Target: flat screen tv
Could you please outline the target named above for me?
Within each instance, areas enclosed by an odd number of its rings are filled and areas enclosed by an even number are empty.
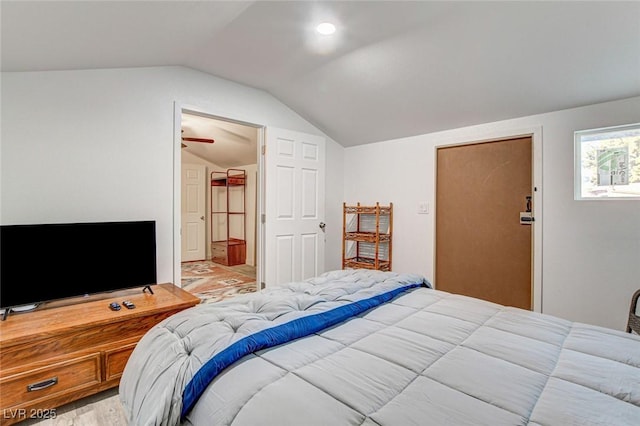
[[[5,309],[5,315],[11,309],[61,299],[88,295],[156,284],[156,230],[155,221],[125,221],[119,222],[7,225],[0,226],[0,309]]]

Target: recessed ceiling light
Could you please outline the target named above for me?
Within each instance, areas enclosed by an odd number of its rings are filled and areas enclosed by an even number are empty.
[[[325,22],[320,24],[316,27],[316,31],[321,34],[324,35],[330,35],[334,33],[335,33],[336,29],[335,25],[331,23]]]

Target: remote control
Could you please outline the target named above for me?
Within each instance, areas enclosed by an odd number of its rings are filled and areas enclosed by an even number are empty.
[[[117,302],[112,302],[109,306],[110,309],[114,311],[118,311],[122,308],[121,307]]]
[[[126,300],[121,303],[128,309],[133,309],[135,308],[135,304],[130,301]]]

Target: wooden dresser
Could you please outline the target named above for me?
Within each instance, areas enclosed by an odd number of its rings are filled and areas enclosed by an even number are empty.
[[[0,322],[0,424],[7,425],[31,418],[55,418],[55,408],[70,402],[118,385],[127,360],[140,338],[153,326],[165,318],[199,303],[200,299],[172,284],[152,285],[154,295],[138,289],[112,293],[106,298],[44,309],[28,313],[10,314],[5,321]],[[109,310],[110,302],[117,302],[121,305],[124,300],[129,300],[137,306],[133,309],[123,307],[118,311]]]

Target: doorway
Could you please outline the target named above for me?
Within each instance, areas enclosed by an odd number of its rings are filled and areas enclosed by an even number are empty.
[[[193,272],[195,267],[199,274],[219,276],[233,272],[246,276],[253,275],[258,290],[260,242],[258,227],[260,187],[261,188],[259,147],[262,142],[262,127],[215,116],[191,109],[176,107],[176,125],[181,137],[175,165],[181,170],[178,181],[181,196],[176,211],[179,211],[181,228],[176,255],[178,262],[174,280],[182,283],[194,281]],[[231,214],[221,216],[219,182],[212,186],[212,176],[218,177],[227,174],[230,170],[242,170],[243,182],[239,192],[239,186],[228,187],[230,196],[225,198],[233,202]],[[234,261],[222,262],[219,256],[220,241],[213,245],[212,238],[220,239],[220,222],[223,217],[227,220],[232,230],[237,227],[241,230],[232,234],[234,242],[242,240],[242,256],[237,256],[237,246],[233,247]],[[225,279],[221,281],[229,282],[238,280]]]
[[[534,308],[533,272],[534,238],[533,222],[527,221],[521,222],[520,212],[533,217],[534,185],[533,170],[533,137],[526,136],[510,139],[443,147],[436,149],[436,234],[435,285],[440,290],[466,295],[510,306],[514,306],[530,310]]]

